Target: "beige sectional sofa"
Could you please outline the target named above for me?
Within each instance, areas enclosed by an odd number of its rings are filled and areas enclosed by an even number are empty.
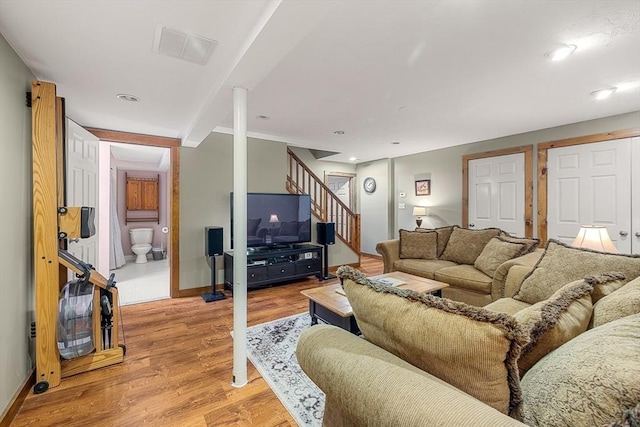
[[[384,259],[384,273],[400,271],[447,283],[449,287],[442,290],[443,297],[477,306],[484,306],[502,297],[509,270],[514,266],[532,267],[541,256],[543,250],[537,250],[539,240],[530,238],[515,238],[496,228],[477,230],[466,229],[456,226],[449,226],[436,229],[416,229],[416,231],[400,230],[400,238],[377,243],[376,250]]]
[[[297,357],[302,368],[326,394],[324,426],[421,426],[444,425],[467,426],[610,426],[637,425],[640,415],[640,256],[606,254],[572,248],[551,239],[535,267],[520,266],[511,270],[505,289],[506,296],[483,308],[384,285],[349,267],[340,267],[338,273],[363,336],[359,337],[330,325],[316,325],[303,332],[298,342]]]

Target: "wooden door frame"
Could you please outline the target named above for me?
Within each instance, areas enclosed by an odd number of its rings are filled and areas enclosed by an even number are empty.
[[[170,216],[170,236],[171,252],[169,257],[170,273],[170,295],[172,298],[181,297],[179,280],[180,274],[179,240],[180,198],[180,188],[179,184],[180,180],[180,164],[179,159],[181,139],[149,135],[85,127],[90,132],[96,136],[102,141],[124,143],[169,148],[170,152],[170,168],[168,177]]]
[[[547,171],[548,149],[602,142],[613,140],[640,136],[640,128],[632,128],[630,129],[570,138],[540,143],[538,145],[538,169],[537,174],[538,202],[537,206],[538,210],[537,216],[538,220],[538,237],[543,245],[546,244],[548,236],[548,186]]]
[[[525,237],[533,237],[533,145],[522,146],[466,155],[462,157],[463,180],[462,185],[462,196],[463,210],[462,227],[468,227],[468,218],[469,208],[468,203],[469,195],[468,191],[469,177],[469,163],[471,160],[515,154],[524,153],[525,201],[524,211],[525,217]]]

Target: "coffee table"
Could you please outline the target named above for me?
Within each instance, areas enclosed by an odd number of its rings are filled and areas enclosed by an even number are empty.
[[[351,305],[346,297],[338,292],[341,288],[341,284],[335,284],[301,291],[302,294],[309,299],[309,309],[312,325],[317,324],[319,320],[332,325],[337,326],[355,334],[359,333],[359,329],[352,311]],[[379,278],[387,277],[400,280],[407,283],[396,287],[404,289],[410,289],[419,292],[428,292],[440,296],[441,290],[449,285],[445,283],[401,272],[393,272],[374,277]]]

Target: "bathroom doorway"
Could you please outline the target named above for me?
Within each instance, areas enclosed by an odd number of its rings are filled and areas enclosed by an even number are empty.
[[[102,166],[106,166],[107,176],[111,171],[111,161],[115,161],[111,151],[111,144],[120,142],[122,148],[157,148],[163,150],[153,167],[149,167],[149,163],[139,150],[128,150],[139,152],[124,160],[125,154],[120,153],[121,161],[113,166],[116,182],[113,186],[117,190],[117,174],[120,169],[153,170],[157,174],[161,168],[167,174],[165,179],[160,178],[163,182],[161,191],[166,202],[166,213],[154,225],[160,229],[154,238],[152,248],[161,249],[162,259],[153,259],[153,251],[147,255],[149,263],[137,264],[130,262],[123,265],[128,268],[111,266],[115,272],[121,298],[125,297],[124,288],[129,281],[138,294],[121,301],[128,304],[162,298],[180,296],[179,283],[179,252],[178,248],[179,222],[179,153],[180,139],[146,135],[92,128],[86,128],[101,140]],[[120,234],[118,241],[122,242],[121,253],[127,261],[131,261],[131,249],[128,224],[126,229],[119,228]],[[110,233],[116,228],[105,226],[108,232],[100,234],[100,248],[105,253],[112,251]],[[162,294],[150,288],[151,283],[156,285],[161,282]],[[135,227],[144,227],[149,224],[135,223]],[[105,177],[100,181],[110,183],[111,179]],[[103,192],[109,200],[109,188]],[[125,190],[121,186],[119,194],[123,195]],[[123,215],[119,215],[118,221],[122,222]],[[160,281],[159,274],[164,278]]]
[[[170,297],[170,274],[169,262],[170,256],[167,243],[170,217],[169,188],[170,149],[162,147],[110,142],[111,195],[110,273],[115,273],[120,293],[120,305],[126,305],[163,299]]]

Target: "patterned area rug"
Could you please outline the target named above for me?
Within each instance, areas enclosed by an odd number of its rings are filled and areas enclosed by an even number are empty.
[[[324,408],[325,395],[306,375],[300,368],[295,355],[295,350],[298,338],[301,332],[310,326],[310,317],[308,313],[303,313],[254,326],[247,329],[247,350],[249,359],[257,369],[288,411],[300,426],[321,426]]]

